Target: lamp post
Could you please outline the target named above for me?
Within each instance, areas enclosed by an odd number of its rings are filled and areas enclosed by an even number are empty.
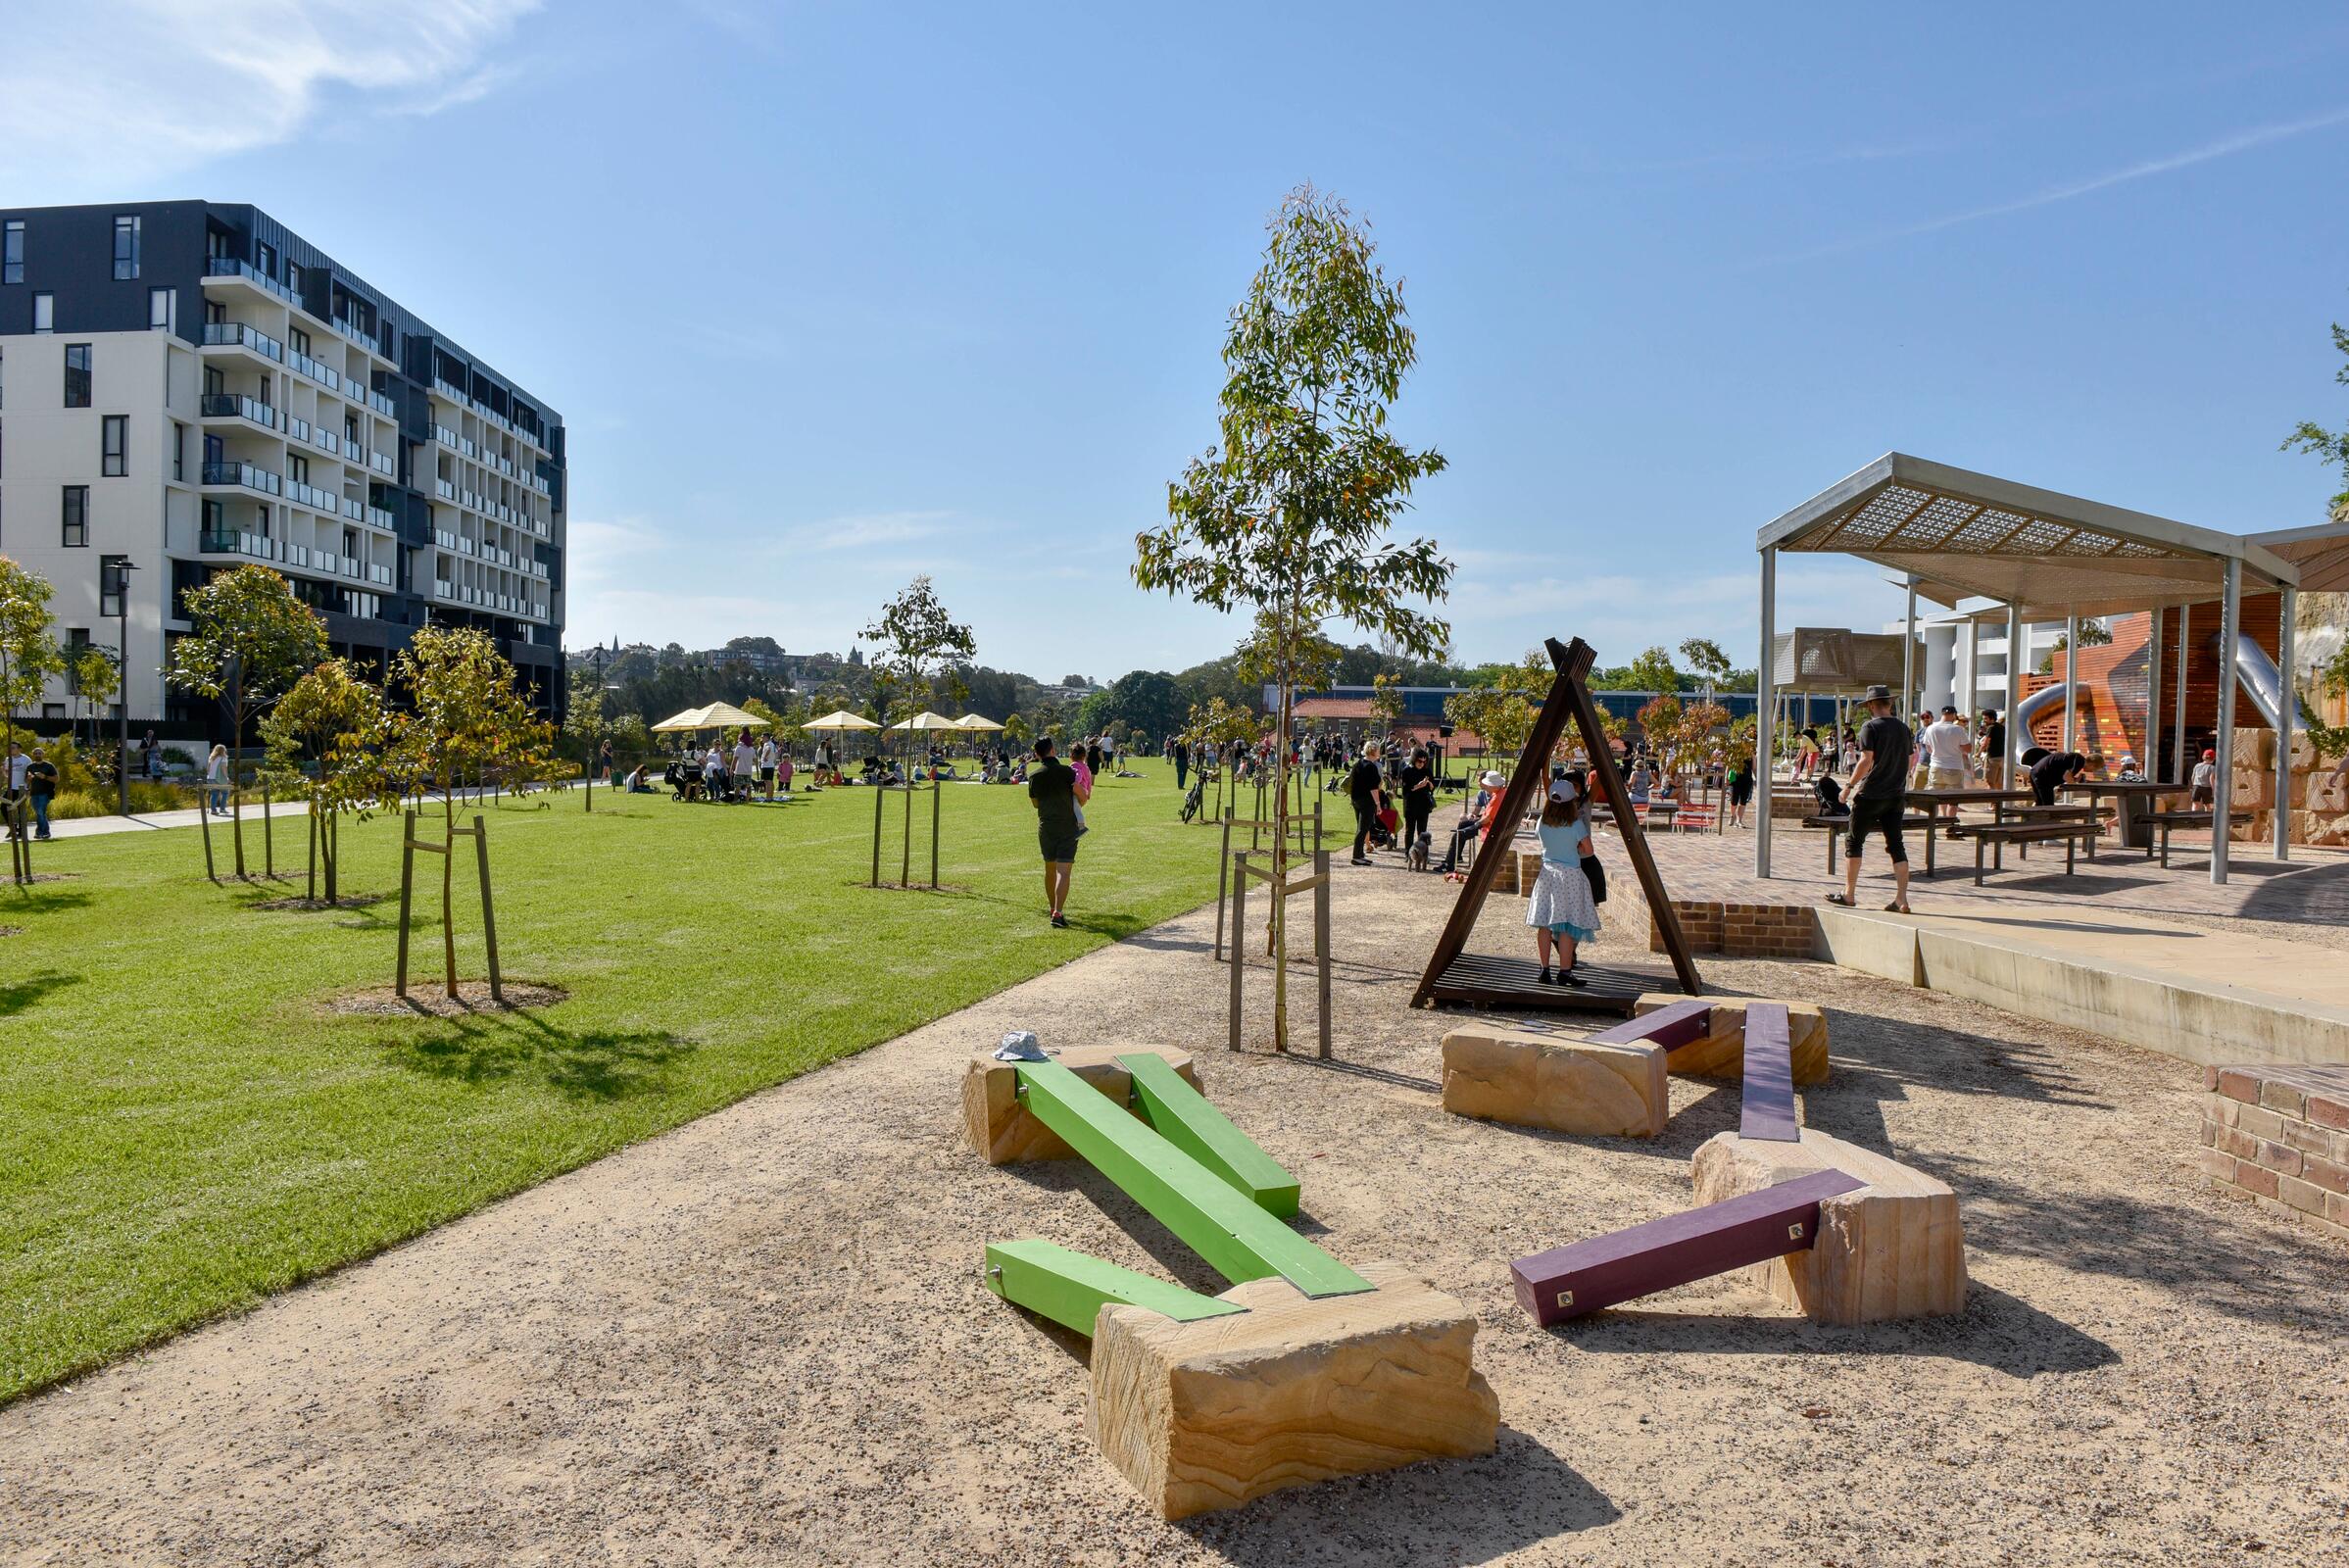
[[[127,556],[108,556],[101,561],[101,613],[106,596],[111,592],[119,626],[119,660],[121,688],[118,703],[119,735],[116,770],[118,775],[119,814],[128,816],[127,718],[129,666],[127,657],[127,613],[128,574],[138,568]]]

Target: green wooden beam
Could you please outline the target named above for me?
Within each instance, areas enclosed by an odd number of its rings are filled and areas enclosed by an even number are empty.
[[[1011,1302],[1090,1337],[1094,1331],[1100,1306],[1111,1302],[1141,1306],[1181,1322],[1246,1312],[1246,1308],[1041,1240],[989,1244],[986,1252],[986,1287]]]
[[[1020,1062],[1016,1070],[1030,1112],[1229,1280],[1236,1282],[1279,1276],[1310,1298],[1365,1293],[1372,1285],[1235,1191],[1210,1169],[1115,1103],[1059,1062]]]
[[[1150,1126],[1268,1213],[1286,1219],[1299,1212],[1299,1182],[1260,1149],[1158,1054],[1120,1054],[1117,1061],[1130,1075],[1136,1096]]]

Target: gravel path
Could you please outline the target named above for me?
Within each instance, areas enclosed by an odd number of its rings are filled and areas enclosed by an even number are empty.
[[[2340,1562],[2349,1534],[2349,1387],[2341,1376],[2349,1254],[2206,1191],[2193,1169],[2200,1077],[2183,1063],[1814,964],[1708,963],[1714,989],[1812,999],[1830,1008],[1835,1077],[1804,1100],[1809,1122],[1949,1179],[1965,1201],[1974,1300],[1961,1319],[1860,1330],[1820,1330],[1739,1287],[1708,1282],[1551,1334],[1533,1329],[1508,1298],[1510,1257],[1687,1205],[1689,1152],[1737,1118],[1736,1089],[1676,1080],[1672,1126],[1651,1144],[1534,1135],[1444,1117],[1434,1099],[1444,1016],[1406,1006],[1449,888],[1386,865],[1341,873],[1338,1063],[1222,1052],[1223,970],[1204,956],[1212,910],[1160,926],[956,1015],[532,1191],[312,1287],[0,1414],[0,1557],[21,1562],[572,1564],[761,1562],[1021,1564],[1920,1563]],[[1036,1235],[1218,1290],[1193,1257],[1094,1174],[1070,1164],[988,1170],[960,1145],[955,1087],[965,1054],[1018,1024],[1047,1038],[1196,1047],[1210,1095],[1304,1180],[1309,1228],[1347,1260],[1402,1259],[1465,1298],[1482,1317],[1477,1357],[1499,1395],[1504,1430],[1494,1456],[1322,1485],[1170,1528],[1151,1519],[1083,1439],[1083,1344],[988,1297],[976,1270],[984,1241]],[[1518,902],[1495,897],[1481,941],[1524,945]]]

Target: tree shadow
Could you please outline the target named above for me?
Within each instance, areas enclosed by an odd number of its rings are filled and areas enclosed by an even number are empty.
[[[65,987],[83,982],[80,975],[51,970],[18,980],[0,982],[0,1017],[13,1016],[27,1011],[49,994]]]
[[[87,906],[94,901],[89,892],[69,890],[30,891],[24,888],[0,885],[7,895],[4,906],[12,913],[38,914]]]
[[[1240,1508],[1198,1515],[1171,1526],[1239,1568],[1286,1568],[1303,1562],[1343,1561],[1359,1568],[1465,1568],[1560,1537],[1606,1526],[1621,1518],[1621,1509],[1535,1437],[1503,1425],[1494,1452],[1477,1457],[1436,1460],[1368,1475],[1342,1478],[1279,1491]]]
[[[1977,1281],[1970,1284],[1965,1310],[1958,1315],[1849,1326],[1820,1324],[1778,1307],[1753,1313],[1617,1307],[1552,1327],[1548,1334],[1582,1351],[1599,1354],[1654,1354],[1851,1355],[1933,1357],[1968,1362],[2017,1378],[2080,1373],[2119,1364],[2121,1357],[2109,1345],[2009,1294]]]
[[[489,1086],[528,1078],[573,1100],[612,1102],[659,1091],[667,1085],[673,1064],[698,1047],[672,1034],[652,1031],[563,1030],[528,1013],[486,1014],[447,1021],[445,1027],[390,1048],[387,1059],[421,1076],[472,1086]]]

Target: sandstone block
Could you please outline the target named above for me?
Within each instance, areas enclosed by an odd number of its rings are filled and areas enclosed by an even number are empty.
[[[1093,1336],[1088,1431],[1105,1457],[1164,1519],[1235,1506],[1281,1488],[1407,1465],[1425,1459],[1491,1452],[1497,1437],[1497,1397],[1472,1364],[1476,1318],[1468,1308],[1392,1262],[1360,1269],[1376,1291],[1312,1300],[1279,1278],[1242,1283],[1221,1298],[1248,1305],[1248,1312],[1183,1324],[1134,1305],[1103,1305]]]
[[[1667,1059],[1668,1071],[1686,1076],[1741,1079],[1744,1012],[1748,999],[1713,999],[1706,1037],[1671,1050]],[[1825,1082],[1829,1076],[1828,1032],[1823,1012],[1814,1003],[1789,1001],[1783,1004],[1787,1010],[1794,1083],[1806,1086]],[[1671,993],[1647,993],[1636,1000],[1635,1016],[1641,1016],[1686,998]]]
[[[1070,1157],[1075,1153],[1063,1140],[1036,1119],[1016,1094],[1016,1065],[982,1053],[967,1064],[962,1085],[962,1106],[969,1145],[991,1165]],[[1134,1054],[1142,1047],[1112,1046],[1070,1046],[1052,1052],[1052,1057],[1119,1103],[1131,1107],[1131,1076],[1114,1061],[1119,1054]],[[1199,1080],[1190,1053],[1155,1046],[1149,1051],[1165,1058],[1186,1081],[1199,1088]]]
[[[2276,801],[2275,782],[2272,774],[2237,769],[2233,783],[2232,808],[2263,810],[2273,808]]]
[[[1670,1109],[1664,1051],[1648,1045],[1605,1045],[1568,1036],[1512,1031],[1489,1025],[1468,1025],[1450,1032],[1443,1039],[1443,1106],[1452,1114],[1579,1135],[1648,1137],[1662,1133]]]
[[[1708,1203],[1761,1190],[1823,1169],[1838,1169],[1869,1184],[1860,1190],[1824,1200],[1813,1248],[1744,1269],[1746,1280],[1820,1322],[1846,1324],[1957,1313],[1964,1308],[1967,1287],[1961,1218],[1953,1190],[1917,1170],[1808,1128],[1798,1143],[1745,1140],[1733,1133],[1718,1134],[1698,1150],[1691,1168],[1696,1203]]]
[[[2231,760],[2238,769],[2273,767],[2276,736],[2274,731],[2263,728],[2237,728],[2232,735]]]

